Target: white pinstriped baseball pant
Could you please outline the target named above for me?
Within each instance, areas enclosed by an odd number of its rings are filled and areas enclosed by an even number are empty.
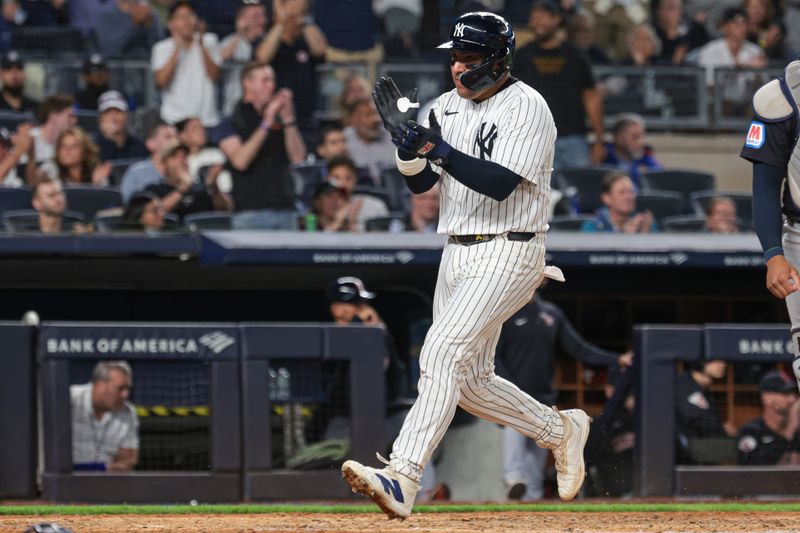
[[[454,415],[457,405],[477,416],[517,430],[547,449],[560,444],[563,437],[563,422],[554,410],[541,404],[510,382],[494,374],[494,354],[503,323],[529,301],[542,280],[545,257],[544,235],[538,235],[530,242],[509,241],[502,237],[469,246],[448,243],[443,252],[434,296],[433,323],[427,334],[420,356],[420,378],[418,384],[418,397],[406,418],[391,453],[390,468],[419,482],[422,470],[441,440]]]
[[[800,291],[795,291],[787,296],[785,300],[791,323],[791,332],[794,352],[793,371],[800,389]],[[786,260],[796,268],[800,268],[800,224],[796,223],[786,223],[783,228],[782,243]]]

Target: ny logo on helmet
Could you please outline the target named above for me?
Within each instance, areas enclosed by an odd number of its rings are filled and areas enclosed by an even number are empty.
[[[466,25],[463,23],[459,23],[455,25],[454,33],[454,37],[462,37],[464,36],[464,32]]]

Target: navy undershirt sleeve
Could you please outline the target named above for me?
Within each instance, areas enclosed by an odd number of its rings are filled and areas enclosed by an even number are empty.
[[[422,171],[416,174],[409,176],[404,176],[407,185],[410,191],[415,194],[420,194],[429,190],[438,182],[439,176],[428,164]]]
[[[753,166],[753,217],[754,227],[764,252],[764,260],[767,261],[776,255],[783,255],[781,238],[782,234],[781,193],[781,187],[784,176],[784,170],[769,164],[756,162]]]
[[[507,168],[493,162],[469,156],[455,149],[451,149],[448,156],[448,163],[442,167],[457,180],[476,192],[488,196],[497,201],[501,201],[507,198],[513,191],[523,178]]]

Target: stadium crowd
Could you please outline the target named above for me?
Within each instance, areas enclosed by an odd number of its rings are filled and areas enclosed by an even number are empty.
[[[592,231],[711,231],[720,226],[705,222],[707,202],[665,207],[641,176],[663,168],[646,139],[646,121],[635,113],[621,113],[606,132],[603,110],[604,83],[593,76],[592,65],[697,65],[707,69],[709,85],[714,83],[713,68],[781,66],[800,49],[795,21],[800,19],[800,4],[775,0],[756,0],[711,2],[671,0],[619,2],[538,0],[534,2],[456,2],[454,6],[424,4],[420,1],[268,0],[5,0],[0,18],[0,125],[0,188],[29,188],[33,194],[15,204],[1,203],[3,226],[9,232],[172,230],[184,227],[302,229],[309,231],[430,231],[435,228],[436,193],[411,199],[394,167],[394,148],[369,94],[381,61],[444,61],[430,46],[455,15],[470,10],[495,10],[514,23],[518,41],[513,74],[538,89],[548,100],[558,127],[554,181],[553,228]],[[51,48],[48,57],[83,57],[79,89],[73,94],[45,94],[41,103],[28,97],[28,65],[41,57],[42,46]],[[147,59],[160,106],[151,108],[127,94],[119,76],[111,76],[110,61]],[[590,208],[578,205],[575,196],[587,197],[587,189],[570,184],[569,168],[602,165],[607,172],[593,177],[596,192]],[[341,90],[334,113],[323,113],[320,67],[334,68]],[[735,213],[723,231],[748,230],[749,220],[729,198]],[[40,190],[59,190],[64,201],[44,202]],[[618,201],[606,181],[628,185]],[[142,206],[163,216],[141,223]],[[85,190],[78,201],[73,189],[103,189],[95,196]],[[614,179],[607,171],[614,169],[629,180]]]

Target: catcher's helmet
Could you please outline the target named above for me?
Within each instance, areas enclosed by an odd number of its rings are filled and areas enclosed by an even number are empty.
[[[438,48],[480,53],[484,55],[484,61],[476,67],[462,74],[458,80],[467,88],[476,92],[492,86],[511,68],[515,47],[515,39],[513,30],[508,22],[498,15],[488,12],[470,12],[459,17],[451,29],[450,34],[451,41],[441,44]]]

